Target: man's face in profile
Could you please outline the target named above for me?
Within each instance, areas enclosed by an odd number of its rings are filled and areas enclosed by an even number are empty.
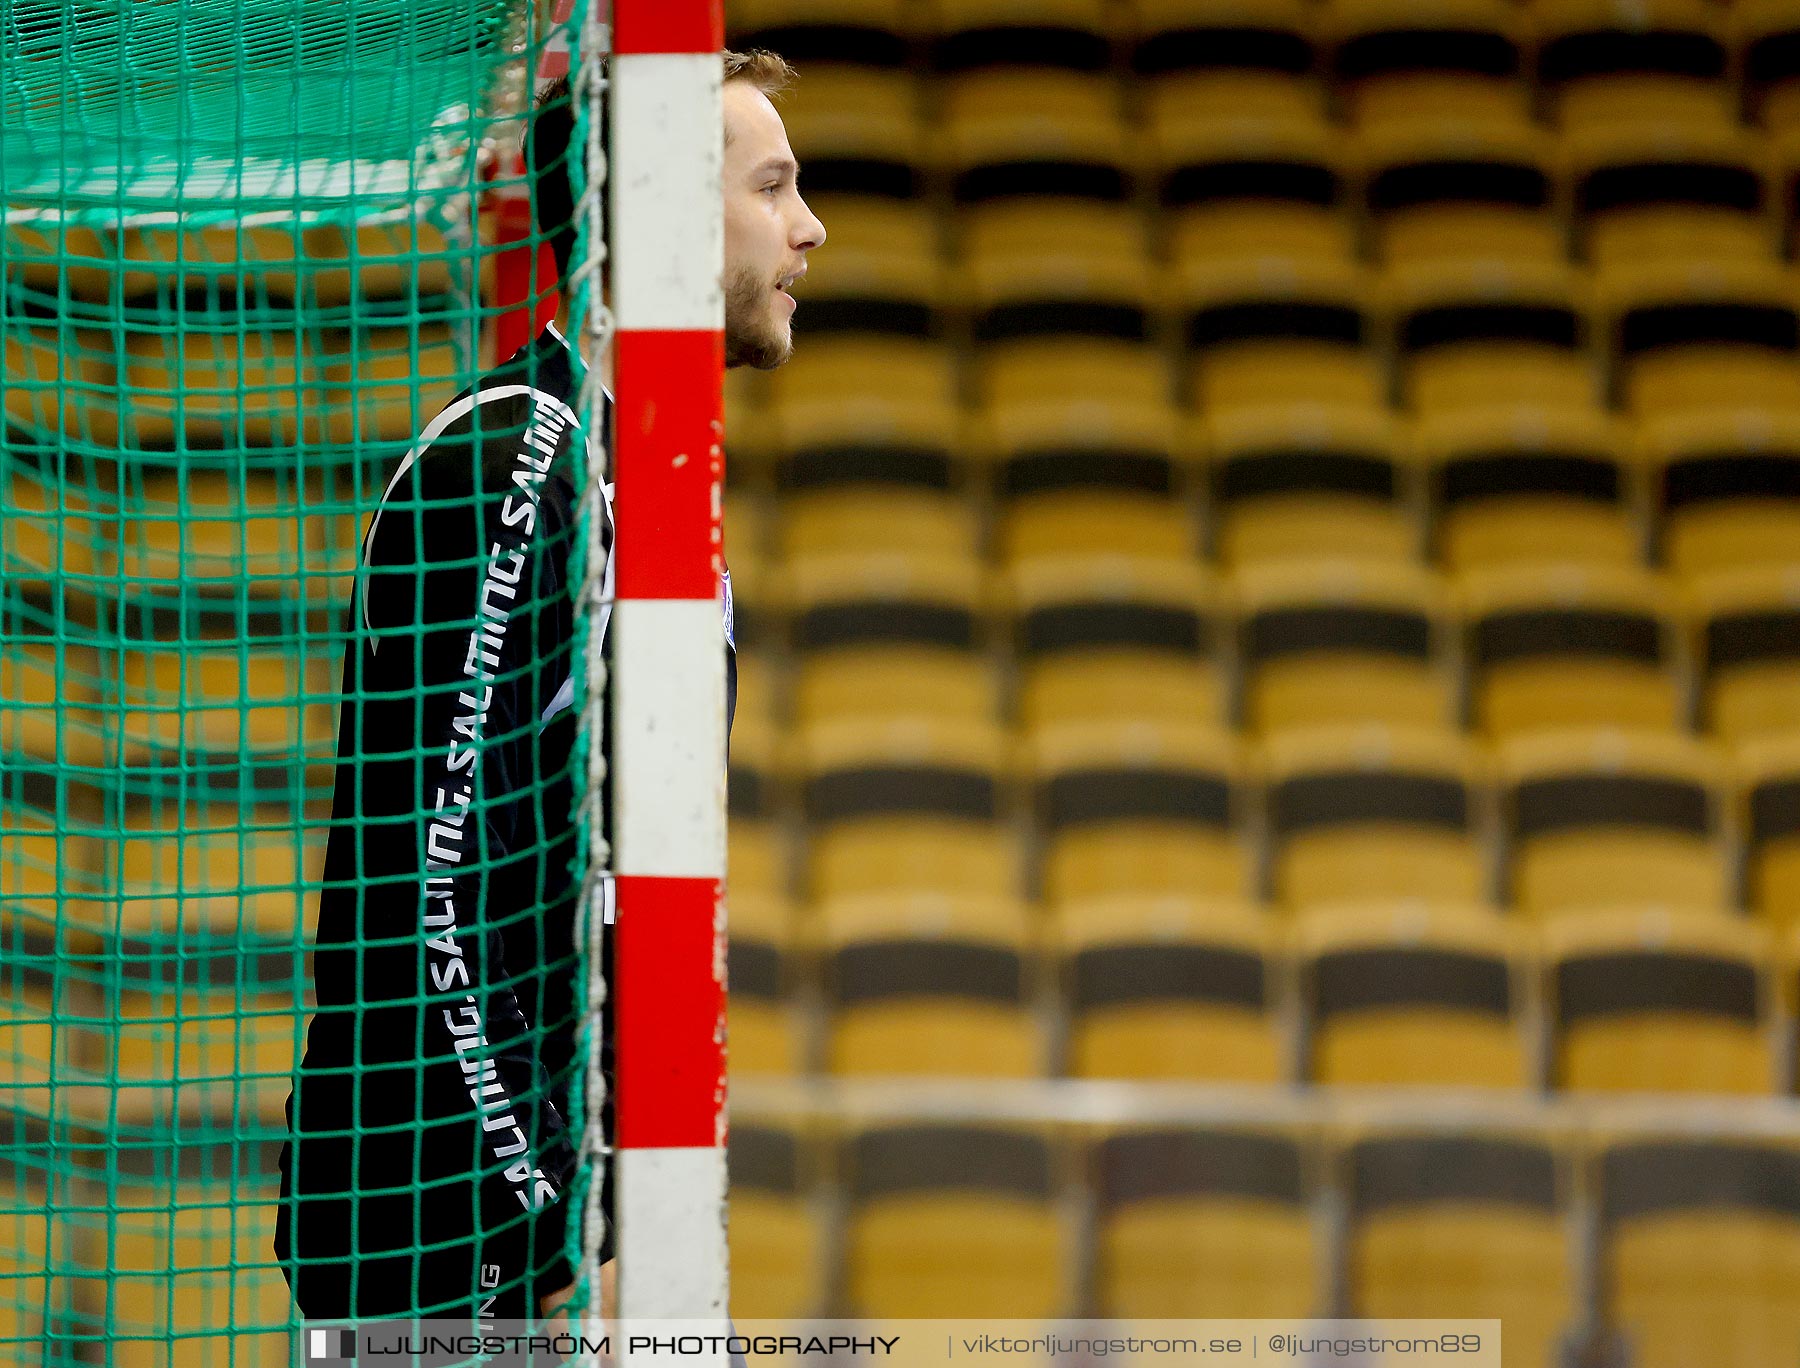
[[[746,79],[726,82],[723,93],[725,129],[724,189],[726,365],[772,369],[784,363],[792,353],[791,321],[797,305],[785,288],[806,269],[807,252],[825,242],[825,228],[804,203],[797,188],[798,167],[780,118],[769,98]]]

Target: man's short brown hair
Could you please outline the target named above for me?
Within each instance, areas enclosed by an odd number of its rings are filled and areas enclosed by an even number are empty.
[[[727,50],[724,54],[724,81],[747,80],[766,96],[772,99],[785,91],[797,77],[795,71],[785,59],[771,51],[756,49],[746,53],[740,53]]]
[[[531,177],[534,214],[539,235],[549,237],[560,277],[566,279],[575,239],[574,206],[568,159],[574,124],[569,78],[563,76],[546,89],[537,102],[526,138],[528,173]],[[745,80],[771,99],[779,96],[794,81],[796,73],[785,59],[773,52],[759,49],[744,53],[723,51],[723,81]],[[602,146],[606,145],[607,132],[603,122],[601,134]]]

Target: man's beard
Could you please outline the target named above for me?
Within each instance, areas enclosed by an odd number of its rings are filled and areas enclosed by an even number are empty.
[[[743,365],[766,370],[778,367],[788,359],[793,348],[789,331],[772,322],[767,300],[771,285],[746,267],[727,280],[725,296],[725,364],[729,367]]]

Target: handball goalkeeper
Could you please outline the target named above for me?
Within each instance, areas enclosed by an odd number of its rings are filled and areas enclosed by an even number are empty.
[[[288,1105],[275,1249],[302,1315],[309,1319],[448,1317],[526,1319],[555,1312],[575,1282],[562,1248],[578,1142],[566,1123],[583,995],[572,974],[579,888],[571,876],[575,584],[569,577],[576,513],[571,467],[586,458],[575,412],[587,363],[610,382],[610,356],[583,358],[553,324],[434,417],[392,476],[365,535],[346,651],[335,792],[313,960],[317,1006]],[[770,369],[789,359],[794,301],[786,292],[826,233],[797,191],[798,168],[772,101],[794,74],[779,56],[724,54],[725,364]],[[526,141],[536,220],[566,280],[575,236],[568,161],[573,123],[566,81],[540,100]],[[721,583],[729,729],[736,691],[729,573]],[[606,1134],[611,1135],[611,1021],[602,1020]],[[609,601],[611,528],[609,487],[603,535]],[[609,1216],[601,1255],[608,1277],[615,1244]],[[609,610],[600,607],[591,624],[597,646]]]

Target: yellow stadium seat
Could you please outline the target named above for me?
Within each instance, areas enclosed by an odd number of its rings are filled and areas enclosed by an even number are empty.
[[[1075,1077],[1278,1083],[1288,1078],[1287,1054],[1275,1004],[1276,941],[1268,915],[1252,905],[1171,891],[1164,894],[1124,894],[1078,897],[1056,904],[1053,932],[1069,1008],[1066,1072]]]
[[[1102,265],[1086,258],[1103,255],[1145,264],[1152,254],[1148,223],[1134,206],[1075,198],[1050,196],[1024,203],[1006,199],[970,204],[959,211],[955,229],[960,265],[978,275],[985,270],[1013,267],[1011,297],[1032,298],[1031,285],[1057,292],[1080,289]],[[1064,271],[1074,275],[1073,281],[1062,280]],[[1107,276],[1092,277],[1104,284]]]
[[[980,721],[999,715],[998,681],[989,655],[982,650],[984,593],[980,567],[972,560],[892,564],[850,557],[814,559],[796,567],[789,580],[795,665],[790,692],[794,718],[802,728],[820,720],[867,718],[873,720],[952,718]]]
[[[1578,727],[1675,728],[1682,724],[1682,698],[1674,667],[1674,643],[1666,613],[1673,598],[1656,577],[1636,568],[1576,564],[1516,566],[1469,572],[1456,583],[1466,627],[1471,713],[1475,726],[1497,739],[1543,729]]]
[[[825,1230],[812,1189],[818,1166],[809,1135],[782,1125],[733,1120],[727,1142],[729,1179],[728,1228],[732,1270],[731,1310],[738,1319],[788,1319],[815,1312],[827,1267]]]
[[[453,246],[440,228],[416,212],[406,211],[392,217],[365,217],[354,224],[324,223],[304,230],[303,247],[306,258],[315,265],[310,273],[314,303],[328,307],[347,305],[352,299],[405,301],[444,296],[453,290],[452,264],[466,249]]]
[[[1321,1084],[1397,1086],[1416,1085],[1524,1089],[1536,1083],[1525,1003],[1527,948],[1518,927],[1488,908],[1416,902],[1319,906],[1302,914],[1293,933],[1308,1027],[1309,1078]]]
[[[1193,561],[1197,554],[1197,534],[1191,512],[1182,501],[1150,492],[1103,488],[1061,489],[1010,502],[1001,512],[996,534],[1002,566],[1013,573],[1029,562],[1113,559],[1163,565]]]
[[[1800,322],[1785,273],[1773,263],[1750,260],[1712,260],[1621,266],[1598,276],[1596,293],[1601,313],[1610,321],[1622,407],[1642,421],[1654,424],[1692,414],[1738,409],[1776,410],[1791,413],[1800,408]]]
[[[21,592],[48,592],[51,578],[61,578],[69,597],[93,588],[87,582],[95,575],[94,546],[100,529],[89,519],[90,503],[81,481],[66,479],[21,461],[8,459],[0,463],[0,503],[8,512],[0,522],[0,566],[7,580]]]
[[[728,479],[728,500],[765,487],[777,459],[778,440],[768,402],[768,373],[748,366],[739,366],[727,370],[723,388]],[[725,526],[730,529],[731,521],[728,513]],[[795,289],[803,288],[803,281]]]
[[[1000,820],[1007,799],[1003,779],[1008,743],[996,724],[915,719],[883,724],[853,719],[818,723],[796,738],[808,825],[804,887],[815,901],[862,893],[938,892],[1003,897],[1015,895],[1020,870],[1010,831]]]
[[[1768,1094],[1776,1086],[1771,1018],[1773,945],[1768,928],[1726,910],[1673,907],[1620,907],[1564,913],[1543,930],[1555,1046],[1553,1082],[1563,1088],[1616,1091]]]
[[[82,820],[73,813],[60,821],[56,813],[9,802],[0,807],[0,945],[9,954],[54,949],[59,937],[68,937],[72,948],[89,948],[73,943],[80,927],[95,925],[99,915],[92,902],[102,889],[97,866],[108,846],[94,840]]]
[[[1739,0],[1731,9],[1733,36],[1738,46],[1750,115],[1773,133],[1788,134],[1800,126],[1800,67],[1795,66],[1795,35],[1800,32],[1800,11],[1791,0]]]
[[[809,343],[820,333],[868,332],[930,336],[936,310],[945,300],[945,271],[938,245],[938,229],[924,200],[838,192],[813,195],[808,191],[808,204],[827,226],[833,255],[832,270],[796,280],[792,290]]]
[[[60,282],[65,281],[73,298],[104,304],[110,302],[116,281],[125,299],[136,297],[152,286],[153,279],[140,270],[119,270],[118,234],[75,221],[55,208],[36,210],[17,205],[9,212],[3,232],[4,252],[8,276],[43,294],[58,295]]]
[[[789,573],[808,573],[801,566],[843,566],[858,558],[876,567],[871,573],[903,573],[944,560],[967,561],[977,548],[974,510],[969,501],[941,491],[897,486],[845,485],[810,490],[782,499],[777,537]]]
[[[1550,95],[1552,119],[1566,132],[1631,123],[1683,126],[1730,124],[1736,115],[1732,89],[1726,78],[1725,24],[1722,9],[1703,0],[1639,0],[1624,8],[1607,0],[1531,0],[1531,18],[1538,42],[1537,76]]]
[[[1129,8],[1134,43],[1130,56],[1132,70],[1149,95],[1154,129],[1161,115],[1194,124],[1232,120],[1252,121],[1317,118],[1325,107],[1314,43],[1316,12],[1305,0],[1133,0]]]
[[[1036,962],[1027,907],[1015,899],[971,894],[873,893],[824,900],[813,909],[820,936],[827,1036],[825,1067],[836,1074],[1032,1077],[1045,1071],[1045,1032],[1037,1008]]]
[[[1140,1126],[1115,1130],[1096,1141],[1090,1163],[1098,1211],[1095,1245],[1097,1315],[1136,1319],[1191,1317],[1249,1318],[1309,1316],[1322,1304],[1317,1287],[1317,1243],[1310,1211],[1316,1162],[1309,1135],[1277,1129],[1198,1129]]]
[[[123,496],[130,511],[101,543],[97,569],[105,577],[123,576],[137,592],[166,595],[235,591],[245,585],[256,595],[299,597],[308,578],[318,572],[311,559],[322,550],[325,532],[324,511],[308,511],[300,493],[290,481],[252,475],[236,476],[221,471],[189,470],[183,474],[147,469],[129,474]]]
[[[1757,136],[1727,126],[1672,129],[1633,122],[1592,130],[1568,140],[1564,152],[1572,202],[1586,256],[1599,270],[1670,262],[1772,259],[1776,251],[1777,224],[1768,183],[1770,155]]]
[[[1238,623],[1243,716],[1247,727],[1263,733],[1316,725],[1373,723],[1410,727],[1450,727],[1456,725],[1455,686],[1442,587],[1430,573],[1406,564],[1352,563],[1322,558],[1253,566],[1239,572],[1231,584]]]
[[[128,329],[124,341],[124,378],[131,388],[126,420],[135,445],[161,449],[178,444],[280,446],[320,437],[321,379],[319,361],[293,313],[249,319],[227,312],[180,312],[173,317],[178,327]]]
[[[118,717],[125,763],[147,763],[159,756],[186,754],[225,756],[250,755],[329,762],[333,751],[332,687],[324,657],[293,649],[294,643],[275,638],[256,640],[193,639],[183,643],[155,642],[128,643],[108,669],[118,668]]]
[[[863,1317],[1049,1317],[1066,1306],[1065,1271],[1069,1239],[1058,1203],[1056,1155],[1044,1134],[1031,1128],[926,1123],[871,1127],[846,1138],[839,1158],[848,1200],[844,1255],[847,1311]]]
[[[290,943],[304,949],[307,914],[323,875],[326,832],[318,824],[297,825],[294,810],[273,804],[255,807],[195,803],[164,812],[151,807],[129,811],[119,831],[122,838],[101,848],[98,872],[106,898],[105,906],[90,906],[82,924],[103,937],[166,938],[179,936]]]
[[[1016,567],[1012,579],[1018,673],[1018,714],[1026,732],[1084,721],[1222,724],[1225,694],[1213,588],[1196,562],[1137,563],[1126,559],[1029,560]]]
[[[899,64],[891,55],[896,49],[892,40],[907,40],[919,34],[923,17],[905,0],[744,0],[734,8],[729,20],[731,39],[743,50],[752,45],[773,45],[776,51],[783,50],[774,38],[800,36],[810,45],[842,44],[844,52],[840,60],[854,60],[878,67]]]
[[[770,818],[766,811],[740,808],[731,812],[728,840],[728,889],[732,895],[741,892],[753,896],[786,897],[790,884],[784,835],[780,824]],[[759,790],[764,786],[759,781],[754,787]]]
[[[778,723],[768,680],[769,662],[762,652],[747,652],[738,656],[739,700],[728,743],[727,790],[728,811],[732,819],[763,820],[775,814],[784,792],[785,773],[781,754],[785,725]]]
[[[105,947],[104,1030],[83,1023],[73,1031],[75,1063],[121,1088],[135,1087],[165,1095],[173,1088],[197,1103],[223,1107],[235,1097],[285,1096],[303,1043],[303,1023],[296,1010],[305,1005],[305,953],[292,942],[258,942],[249,938],[221,938],[210,941],[115,942]]]
[[[117,449],[120,432],[120,402],[110,334],[33,318],[34,327],[12,321],[3,334],[4,415],[8,424],[43,441],[70,439],[79,446],[106,451]]]
[[[1739,821],[1745,838],[1747,903],[1760,919],[1784,931],[1800,923],[1800,737],[1784,735],[1764,737],[1741,745],[1733,759]]]
[[[1182,453],[1181,419],[1172,399],[1172,376],[1161,350],[1123,336],[1033,336],[990,343],[980,348],[976,368],[979,396],[971,433],[977,456],[993,468],[997,489],[1008,497],[1028,497],[1074,487],[1097,486],[1166,494],[1175,487],[1175,466]]]
[[[1785,1141],[1641,1134],[1613,1137],[1598,1148],[1604,1313],[1628,1341],[1633,1364],[1645,1368],[1683,1368],[1704,1362],[1730,1368],[1795,1368],[1800,1362],[1800,1154]]]
[[[326,500],[308,519],[317,523],[317,551],[307,559],[306,572],[297,580],[296,607],[302,613],[323,612],[328,619],[341,621],[351,605],[367,522],[360,512],[352,511],[361,500],[349,487],[332,488],[328,478]]]
[[[1259,118],[1246,111],[1217,111],[1196,118],[1196,104],[1214,93],[1219,78],[1211,72],[1161,78],[1149,88],[1148,142],[1158,165],[1163,220],[1175,278],[1201,277],[1225,263],[1239,263],[1238,270],[1263,258],[1349,263],[1355,256],[1352,226],[1344,204],[1345,195],[1335,132],[1314,110]],[[1236,98],[1241,81],[1228,78],[1224,90]]]
[[[13,761],[90,768],[103,764],[102,717],[94,708],[99,696],[98,659],[92,647],[18,635],[0,645],[0,751]]]
[[[740,667],[767,644],[766,640],[785,609],[782,580],[769,555],[771,501],[758,495],[741,492],[726,495],[723,518],[725,567],[731,578],[733,609],[734,647],[740,654]]]
[[[1726,854],[1722,838],[1722,761],[1706,744],[1681,733],[1603,729],[1544,731],[1503,742],[1497,755],[1509,849],[1511,903],[1524,913],[1540,917],[1586,907],[1631,903],[1716,907],[1730,902]]]
[[[1529,122],[1528,87],[1521,78],[1525,27],[1517,7],[1508,0],[1436,0],[1427,6],[1400,0],[1332,0],[1325,19],[1334,41],[1331,66],[1353,122],[1362,128],[1422,121],[1515,127]]]
[[[0,1280],[0,1362],[25,1368],[34,1358],[41,1359],[50,1324],[68,1310],[68,1282],[61,1274],[71,1266],[65,1219],[53,1213],[44,1181],[27,1170],[8,1176],[0,1190]],[[8,1116],[6,1142],[9,1150],[26,1146],[49,1148],[47,1132],[16,1116]]]
[[[49,1107],[51,1083],[66,1084],[74,1080],[73,1066],[81,1061],[73,1043],[77,1031],[73,1018],[81,1012],[94,1010],[92,998],[74,975],[56,972],[54,941],[21,942],[9,935],[6,942],[7,962],[0,981],[5,991],[5,1006],[0,1008],[0,1097],[7,1105],[9,1117]]]
[[[1501,1362],[1508,1368],[1544,1368],[1554,1363],[1560,1338],[1576,1314],[1574,1256],[1566,1211],[1565,1161],[1549,1139],[1532,1134],[1477,1130],[1456,1134],[1378,1130],[1353,1137],[1344,1147],[1350,1177],[1348,1258],[1349,1314],[1368,1317],[1479,1317],[1502,1321]]]
[[[1599,373],[1589,341],[1588,304],[1578,275],[1563,262],[1466,262],[1403,263],[1391,269],[1384,283],[1384,303],[1392,319],[1406,395],[1422,415],[1469,407],[1477,395],[1482,405],[1534,402],[1557,407],[1592,406],[1599,397]]]
[[[328,257],[316,261],[308,256],[306,236],[298,221],[243,222],[228,218],[211,224],[140,223],[126,228],[121,237],[123,258],[152,282],[152,289],[206,295],[214,307],[289,305],[305,301],[314,276],[339,265]],[[311,239],[315,244],[324,240],[316,231]]]
[[[938,69],[955,72],[997,65],[1023,64],[1097,72],[1110,66],[1114,16],[1105,0],[1036,0],[1027,7],[1010,0],[937,0],[933,6],[936,22],[931,54]]]
[[[825,336],[808,349],[808,366],[777,369],[769,378],[770,418],[784,456],[783,485],[796,493],[835,483],[867,481],[947,485],[950,454],[960,442],[963,421],[957,392],[957,372],[951,352],[942,342],[891,335],[862,334]]]
[[[1412,429],[1412,455],[1423,469],[1429,486],[1435,555],[1450,574],[1547,564],[1634,565],[1641,560],[1646,534],[1645,492],[1634,467],[1621,459],[1622,436],[1613,418],[1594,406],[1568,407],[1504,402],[1422,416]]]
[[[1673,572],[1683,576],[1792,563],[1800,530],[1800,412],[1759,406],[1676,415],[1641,427],[1637,454],[1655,487],[1664,557]],[[1780,402],[1779,392],[1771,392],[1771,400]]]
[[[1220,563],[1231,568],[1309,558],[1401,563],[1416,559],[1421,539],[1415,498],[1396,457],[1399,434],[1390,414],[1382,408],[1357,402],[1295,400],[1247,404],[1228,403],[1202,426],[1209,468],[1214,543]]]
[[[1800,574],[1794,569],[1769,566],[1696,576],[1684,585],[1694,635],[1703,724],[1714,737],[1729,745],[1768,736],[1800,734]]]
[[[804,1066],[802,1044],[794,1018],[793,1000],[801,971],[797,965],[794,911],[785,899],[765,893],[743,892],[734,887],[728,897],[728,1062],[732,1074],[795,1074]]]
[[[1385,402],[1386,381],[1367,342],[1371,331],[1367,282],[1360,268],[1348,263],[1317,259],[1261,257],[1250,259],[1182,263],[1176,287],[1186,317],[1196,402],[1203,414],[1217,417],[1234,408],[1263,408],[1275,403],[1378,408]]]
[[[1243,768],[1236,737],[1197,722],[1160,724],[1099,719],[1042,728],[1029,738],[1043,840],[1042,888],[1051,902],[1117,894],[1240,897],[1249,889],[1249,852],[1240,830],[1245,800]]]
[[[329,405],[327,435],[332,442],[381,441],[408,442],[440,412],[469,377],[467,363],[461,355],[451,325],[431,323],[426,315],[416,327],[368,323],[357,329],[336,330],[327,336],[323,370]]]
[[[976,339],[983,342],[1050,332],[1078,332],[1141,338],[1157,294],[1146,224],[1134,205],[1060,196],[1035,196],[1028,199],[1004,198],[970,205],[961,211],[959,279],[974,317]]]
[[[967,203],[1022,194],[1047,193],[1115,201],[1125,199],[1133,179],[1132,133],[1122,114],[1117,87],[1108,73],[1041,67],[986,67],[951,74],[944,79],[936,129],[942,163],[953,176],[956,200]]]
[[[293,1355],[287,1328],[291,1309],[288,1289],[272,1255],[275,1192],[271,1184],[253,1200],[250,1184],[180,1182],[169,1188],[170,1174],[160,1181],[165,1195],[159,1205],[98,1201],[98,1211],[81,1214],[71,1232],[84,1272],[74,1285],[85,1309],[108,1324],[109,1355],[122,1368],[285,1368]]]
[[[1360,178],[1374,228],[1377,257],[1387,264],[1491,261],[1517,263],[1562,261],[1567,251],[1559,191],[1553,172],[1554,146],[1545,134],[1528,125],[1508,123],[1447,123],[1414,119],[1380,124],[1357,131],[1348,150]]]
[[[732,817],[767,817],[773,809],[780,788],[779,755],[782,727],[778,724],[770,684],[770,662],[762,651],[741,651],[737,653],[738,688],[737,703],[728,743],[728,807]]]
[[[1276,733],[1263,744],[1272,890],[1276,900],[1292,908],[1327,902],[1420,898],[1455,903],[1483,902],[1488,884],[1485,820],[1479,801],[1483,768],[1469,741],[1453,732],[1427,729],[1344,725]]]
[[[918,82],[910,71],[849,62],[823,61],[807,65],[807,99],[784,104],[783,117],[792,147],[804,166],[806,191],[873,194],[900,200],[918,193],[926,161],[926,127],[921,116]]]

